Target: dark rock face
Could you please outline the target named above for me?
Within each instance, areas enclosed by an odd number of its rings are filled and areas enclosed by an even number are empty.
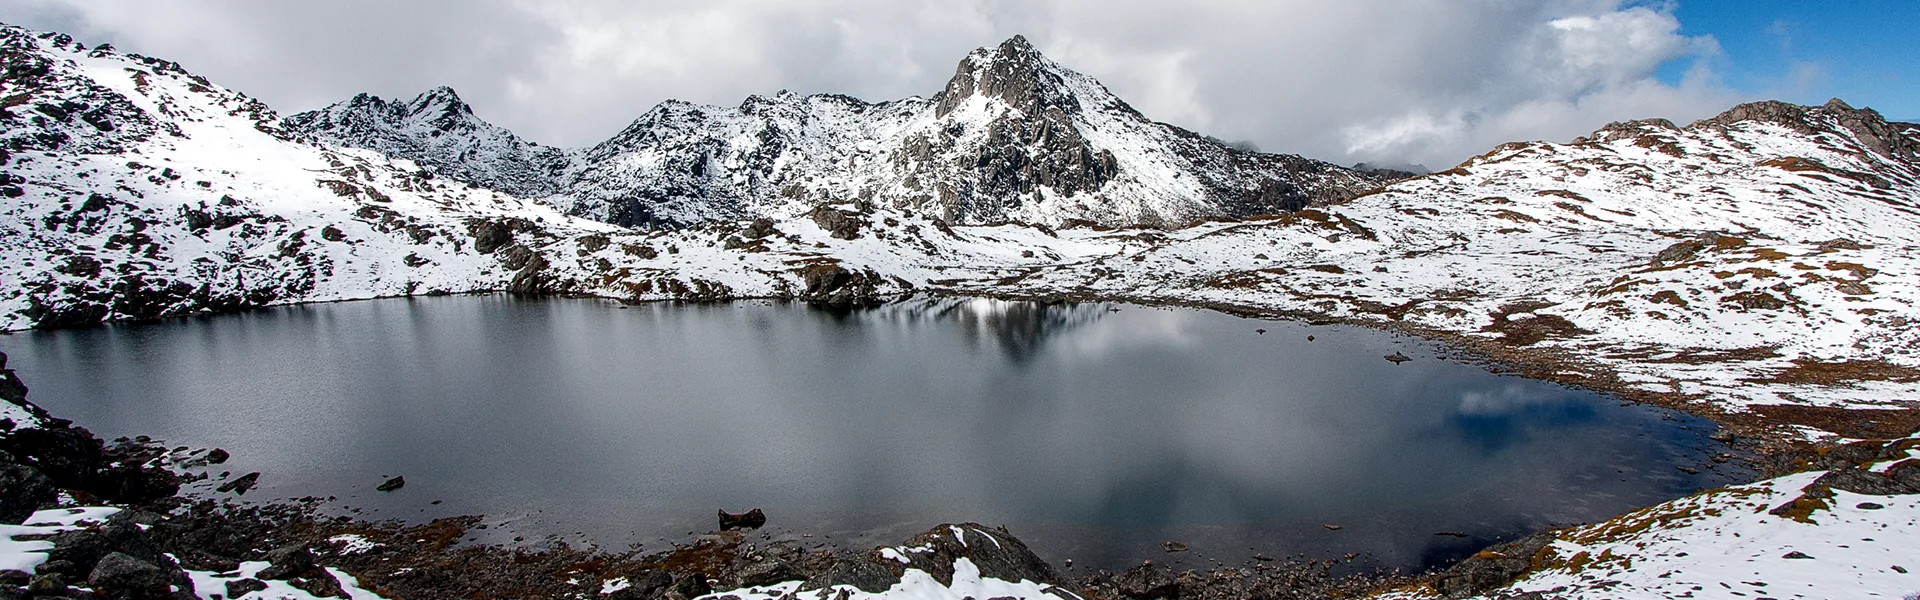
[[[1532,557],[1553,541],[1554,535],[1550,532],[1543,532],[1512,542],[1491,547],[1449,568],[1434,583],[1434,587],[1448,598],[1461,598],[1478,594],[1483,594],[1508,584],[1532,569]]]
[[[1904,479],[1855,467],[1850,467],[1832,470],[1815,480],[1814,485],[1866,495],[1895,495],[1920,493],[1920,486],[1910,485],[1920,473],[1920,460],[1911,460],[1912,465],[1896,465]]]
[[[239,495],[243,495],[253,487],[257,482],[261,474],[257,472],[251,472],[224,483],[215,489],[220,492],[231,492]]]
[[[882,281],[879,274],[849,270],[836,263],[815,263],[804,267],[800,273],[806,288],[799,298],[813,304],[834,308],[849,308],[875,305],[881,302],[879,287]]]
[[[181,484],[180,476],[162,469],[151,469],[127,466],[110,467],[99,474],[94,487],[101,496],[122,503],[143,503],[173,496],[179,491]]]
[[[674,581],[672,576],[662,571],[654,570],[642,575],[630,576],[628,587],[616,591],[608,595],[608,600],[649,600],[657,598],[673,587]]]
[[[1900,126],[1890,123],[1873,109],[1856,109],[1836,98],[1819,107],[1797,105],[1778,101],[1763,101],[1739,105],[1717,116],[1694,123],[1687,128],[1727,128],[1746,122],[1760,122],[1781,125],[1807,135],[1832,133],[1854,138],[1868,151],[1894,161],[1914,162],[1920,159],[1920,143],[1903,135]]]
[[[315,556],[306,545],[291,545],[277,548],[268,552],[267,556],[270,566],[260,571],[257,576],[262,579],[284,580],[296,577],[303,577],[311,574],[318,569]]]
[[[118,552],[112,552],[101,558],[86,579],[99,598],[117,600],[173,600],[172,584],[167,572],[153,563]]]
[[[57,499],[58,491],[53,482],[34,468],[14,462],[9,454],[0,453],[0,524],[20,524],[38,510],[53,505]]]
[[[1096,192],[1121,171],[1112,152],[1094,147],[1080,133],[1071,116],[1084,110],[1077,97],[1067,91],[1069,83],[1022,36],[1015,36],[997,47],[990,60],[964,60],[937,99],[935,115],[945,119],[966,99],[977,95],[999,99],[1019,112],[989,124],[986,146],[969,166],[973,173],[964,195],[955,195],[946,207],[948,215],[963,215],[994,208],[1006,199],[1029,195],[1044,187],[1066,195]],[[907,147],[915,152],[930,142],[925,137],[908,140]],[[1121,103],[1109,108],[1143,120],[1131,107]]]
[[[974,523],[943,524],[908,540],[901,546],[913,548],[931,548],[929,552],[900,552],[909,562],[904,567],[925,571],[944,584],[951,585],[955,560],[966,558],[978,567],[983,576],[1012,581],[1052,582],[1061,579],[1052,566],[1037,556],[1020,541],[1004,529]],[[876,556],[875,560],[896,565],[901,563]]]
[[[1120,593],[1133,600],[1150,600],[1161,599],[1170,600],[1179,597],[1179,581],[1172,573],[1158,569],[1149,564],[1134,567],[1114,578],[1113,585]]]
[[[228,598],[237,598],[243,595],[254,592],[263,590],[268,587],[266,583],[256,579],[247,578],[227,582],[225,585],[226,594]]]
[[[475,251],[482,254],[488,254],[513,242],[512,232],[508,224],[491,220],[481,220],[469,223],[469,232],[473,240]]]
[[[822,229],[828,232],[833,238],[848,240],[857,239],[860,235],[860,231],[867,224],[858,212],[845,211],[826,206],[820,206],[809,213],[809,217]]]

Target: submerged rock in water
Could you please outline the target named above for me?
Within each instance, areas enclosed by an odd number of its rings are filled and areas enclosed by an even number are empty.
[[[239,495],[243,495],[249,490],[256,485],[260,476],[260,472],[252,472],[218,486],[215,491],[222,492],[232,492]]]
[[[399,489],[405,486],[406,482],[403,476],[397,476],[387,480],[376,487],[376,491],[387,492]]]

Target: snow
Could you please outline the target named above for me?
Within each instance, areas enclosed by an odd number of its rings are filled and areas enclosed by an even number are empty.
[[[801,600],[830,600],[844,595],[845,600],[963,600],[967,598],[1001,598],[1063,600],[1080,600],[1078,596],[1050,585],[1025,580],[1013,582],[982,576],[977,565],[965,557],[955,560],[951,586],[942,584],[930,574],[918,569],[906,569],[899,583],[882,592],[872,593],[844,585],[803,592],[799,590],[803,582],[793,581],[774,585],[715,592],[698,598],[716,600],[730,596],[742,600],[779,600],[783,598],[797,598]]]
[[[37,511],[21,525],[0,525],[0,570],[15,570],[30,573],[47,560],[47,550],[53,549],[53,543],[45,541],[15,539],[20,536],[43,536],[77,529],[84,525],[101,523],[123,509],[113,507],[88,506]],[[239,569],[231,573],[185,570],[194,583],[197,596],[207,600],[225,596],[226,582],[254,577],[270,564],[264,561],[241,562]],[[284,581],[262,580],[268,588],[239,598],[289,600],[321,600],[311,594],[293,587]],[[338,569],[326,568],[340,583],[349,600],[382,600],[381,596],[360,588],[357,579]]]
[[[348,555],[361,554],[375,549],[377,545],[363,536],[356,534],[343,534],[328,538],[327,542],[340,545],[339,553]]]
[[[1920,552],[1914,553],[1912,540],[1920,538],[1920,495],[1868,496],[1836,490],[1831,509],[1815,512],[1812,524],[1768,514],[1769,509],[1798,497],[1800,490],[1824,473],[1814,471],[1711,491],[1629,513],[1602,523],[1560,531],[1552,546],[1552,564],[1491,595],[1537,592],[1566,599],[1648,600],[1674,598],[1834,598],[1840,589],[1850,598],[1905,598],[1920,590]],[[1431,592],[1405,592],[1387,597],[1432,598]],[[1878,509],[1861,508],[1867,502],[1884,506]]]
[[[605,595],[613,593],[631,587],[631,582],[625,577],[621,577],[604,581],[603,580],[600,594]]]
[[[0,570],[16,570],[30,573],[49,558],[46,551],[54,547],[50,542],[35,540],[17,540],[16,536],[46,535],[72,529],[84,523],[101,522],[121,509],[106,507],[89,507],[85,508],[43,510],[33,514],[21,525],[0,524]]]
[[[186,571],[194,583],[196,595],[206,600],[214,600],[215,596],[225,597],[226,582],[252,578],[267,585],[265,589],[239,596],[229,600],[251,599],[260,600],[323,600],[310,593],[296,588],[284,581],[257,578],[257,573],[271,565],[265,561],[249,561],[240,563],[240,568],[234,572],[226,574],[191,570]],[[325,570],[338,580],[347,600],[384,600],[383,597],[359,587],[358,580],[345,572],[328,566]]]

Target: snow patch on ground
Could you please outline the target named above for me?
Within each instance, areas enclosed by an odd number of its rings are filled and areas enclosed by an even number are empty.
[[[1078,596],[1047,584],[1024,580],[1013,582],[982,576],[978,566],[965,557],[955,561],[951,585],[942,584],[930,574],[918,569],[907,569],[897,584],[882,592],[872,593],[844,585],[810,591],[799,591],[803,582],[795,581],[766,586],[716,592],[700,597],[700,600],[717,600],[730,597],[742,600],[954,600],[997,598],[1014,598],[1022,600],[1081,600]]]

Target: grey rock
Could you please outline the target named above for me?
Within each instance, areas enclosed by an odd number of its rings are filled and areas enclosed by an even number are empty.
[[[1447,598],[1460,598],[1487,593],[1510,583],[1531,569],[1533,555],[1553,541],[1555,536],[1550,532],[1542,532],[1511,542],[1490,547],[1474,556],[1462,561],[1445,571],[1432,585]]]
[[[1874,495],[1891,495],[1913,493],[1920,490],[1910,489],[1897,480],[1885,475],[1857,467],[1849,467],[1829,471],[1814,481],[1814,485],[1861,494]]]
[[[1049,563],[1041,559],[1010,533],[1002,528],[985,526],[977,523],[942,524],[905,542],[904,546],[930,548],[929,552],[903,553],[910,563],[906,567],[925,571],[944,584],[950,584],[956,559],[967,558],[979,568],[983,576],[1012,581],[1054,582],[1061,578]],[[964,540],[956,536],[955,529],[964,535]]]
[[[266,589],[269,586],[264,582],[257,579],[247,578],[225,582],[225,586],[226,594],[228,598],[237,598],[246,594]]]
[[[262,579],[284,580],[308,575],[317,570],[316,557],[305,545],[296,544],[276,548],[268,552],[267,558],[270,566],[260,571],[256,576]]]
[[[1173,599],[1179,596],[1179,580],[1171,574],[1150,564],[1145,564],[1128,569],[1114,579],[1114,587],[1126,597],[1135,600]]]
[[[0,451],[0,524],[20,524],[39,509],[52,506],[57,500],[58,490],[52,480],[33,467],[14,462],[10,454]]]
[[[628,576],[629,586],[608,595],[607,600],[652,600],[658,598],[673,587],[674,580],[671,575],[663,571],[654,570],[641,574]]]
[[[163,568],[153,563],[123,553],[113,552],[100,559],[87,578],[88,584],[99,597],[116,600],[171,600],[173,596],[171,578]]]
[[[844,585],[848,585],[870,593],[878,593],[888,589],[900,581],[900,575],[883,563],[892,561],[874,556],[856,556],[849,553],[836,558],[828,568],[807,581],[803,588],[810,590]]]

